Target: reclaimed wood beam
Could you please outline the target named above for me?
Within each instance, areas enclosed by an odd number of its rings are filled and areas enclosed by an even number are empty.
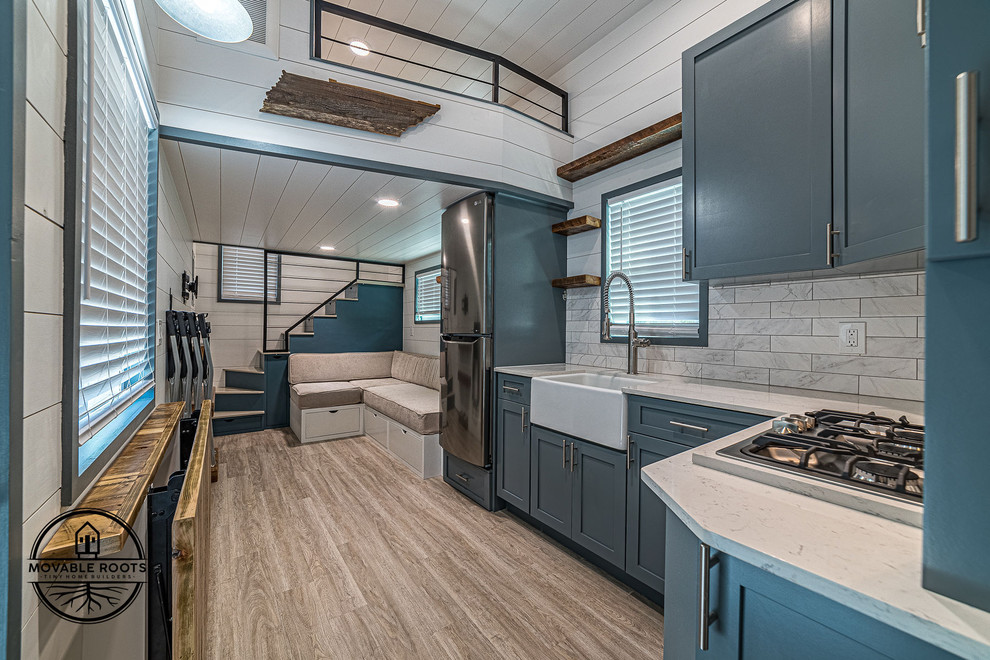
[[[682,135],[682,113],[675,115],[621,139],[562,166],[557,169],[557,175],[567,181],[574,182],[641,155],[680,139]]]
[[[289,73],[283,70],[280,80],[266,93],[261,112],[308,120],[396,137],[433,115],[440,109],[439,105],[417,101],[357,86],[340,83],[332,79],[325,81]]]

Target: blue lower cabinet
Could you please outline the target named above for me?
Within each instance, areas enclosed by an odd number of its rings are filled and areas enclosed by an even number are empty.
[[[529,414],[529,406],[503,399],[498,399],[496,409],[496,494],[506,502],[528,513],[530,509],[530,470],[531,456]]]
[[[624,453],[578,440],[573,440],[572,471],[572,508],[571,539],[621,569],[625,567],[626,517],[626,457]]]
[[[570,536],[572,515],[571,472],[569,456],[573,440],[564,435],[533,425],[531,432],[531,463],[530,514],[537,520],[552,529],[566,536]]]
[[[645,467],[689,449],[689,447],[639,434],[630,434],[630,468],[627,475],[626,532],[626,553],[625,570],[631,576],[659,592],[664,593],[666,507],[658,495],[642,480],[641,471]]]
[[[700,649],[700,542],[672,512],[668,511],[664,638],[665,657],[701,660],[738,660],[756,658],[763,660],[833,660],[837,658],[863,660],[949,660],[956,657],[908,634],[861,614],[825,597],[726,554],[711,551],[718,560],[710,566],[709,593],[710,604],[708,650]]]
[[[625,454],[539,427],[533,426],[531,433],[531,454],[530,515],[551,529],[566,536],[591,552],[621,569],[625,566],[625,515],[626,493]]]

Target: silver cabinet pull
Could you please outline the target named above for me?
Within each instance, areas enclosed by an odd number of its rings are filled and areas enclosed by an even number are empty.
[[[470,477],[463,473],[459,473],[455,475],[455,476],[462,481],[462,482],[467,483],[470,481]]]
[[[502,386],[503,392],[511,392],[517,394],[521,393],[519,388],[518,388],[503,384]]]
[[[826,251],[827,255],[826,262],[829,267],[834,266],[834,259],[840,255],[834,251],[834,237],[841,232],[838,230],[834,230],[834,226],[831,222],[827,224]]]
[[[567,452],[566,454],[567,446],[567,442],[562,440],[562,468],[565,469],[567,468]]]
[[[574,454],[575,448],[575,443],[571,441],[570,446],[570,469],[572,473],[575,468]]]
[[[526,429],[526,419],[527,409],[524,407],[522,407],[521,412],[521,432],[524,433]]]
[[[979,75],[976,70],[959,74],[956,78],[955,177],[955,239],[958,243],[974,241],[977,237],[978,182],[977,177],[977,137],[979,81]]]
[[[676,427],[704,432],[708,432],[710,428],[690,424],[674,421],[669,421],[670,424]]]
[[[711,567],[718,564],[718,557],[711,557],[710,546],[702,542],[700,546],[699,600],[698,621],[698,644],[700,650],[705,651],[709,650],[709,627],[718,617],[717,613],[710,612],[710,573]]]
[[[921,47],[924,48],[927,42],[927,38],[925,26],[925,0],[917,0],[917,33],[921,40]]]
[[[627,434],[626,438],[627,442],[626,463],[626,467],[627,471],[630,469],[632,460],[632,451],[633,441],[631,440],[631,436]]]

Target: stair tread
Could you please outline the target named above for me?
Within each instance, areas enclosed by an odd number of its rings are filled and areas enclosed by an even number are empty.
[[[216,394],[264,394],[264,390],[259,390],[231,387],[218,387],[215,391]]]
[[[321,314],[315,314],[310,317],[311,318],[337,318],[336,314],[331,315]]]
[[[313,336],[315,332],[296,331],[292,331],[289,336]]]
[[[252,410],[248,411],[223,411],[215,412],[213,416],[214,419],[219,419],[243,417],[256,416],[265,414],[263,410]]]
[[[264,371],[262,369],[253,367],[239,367],[235,368],[223,368],[223,371],[228,372],[244,373],[259,374],[264,374]]]

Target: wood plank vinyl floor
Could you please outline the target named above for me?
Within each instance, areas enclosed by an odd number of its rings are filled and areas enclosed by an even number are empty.
[[[421,480],[367,437],[301,445],[287,428],[261,432],[219,437],[219,479],[213,491],[209,617],[209,657],[218,660],[267,659],[358,658],[503,658],[526,659],[567,658],[661,658],[663,615],[618,582],[509,514],[486,512],[439,479]]]

